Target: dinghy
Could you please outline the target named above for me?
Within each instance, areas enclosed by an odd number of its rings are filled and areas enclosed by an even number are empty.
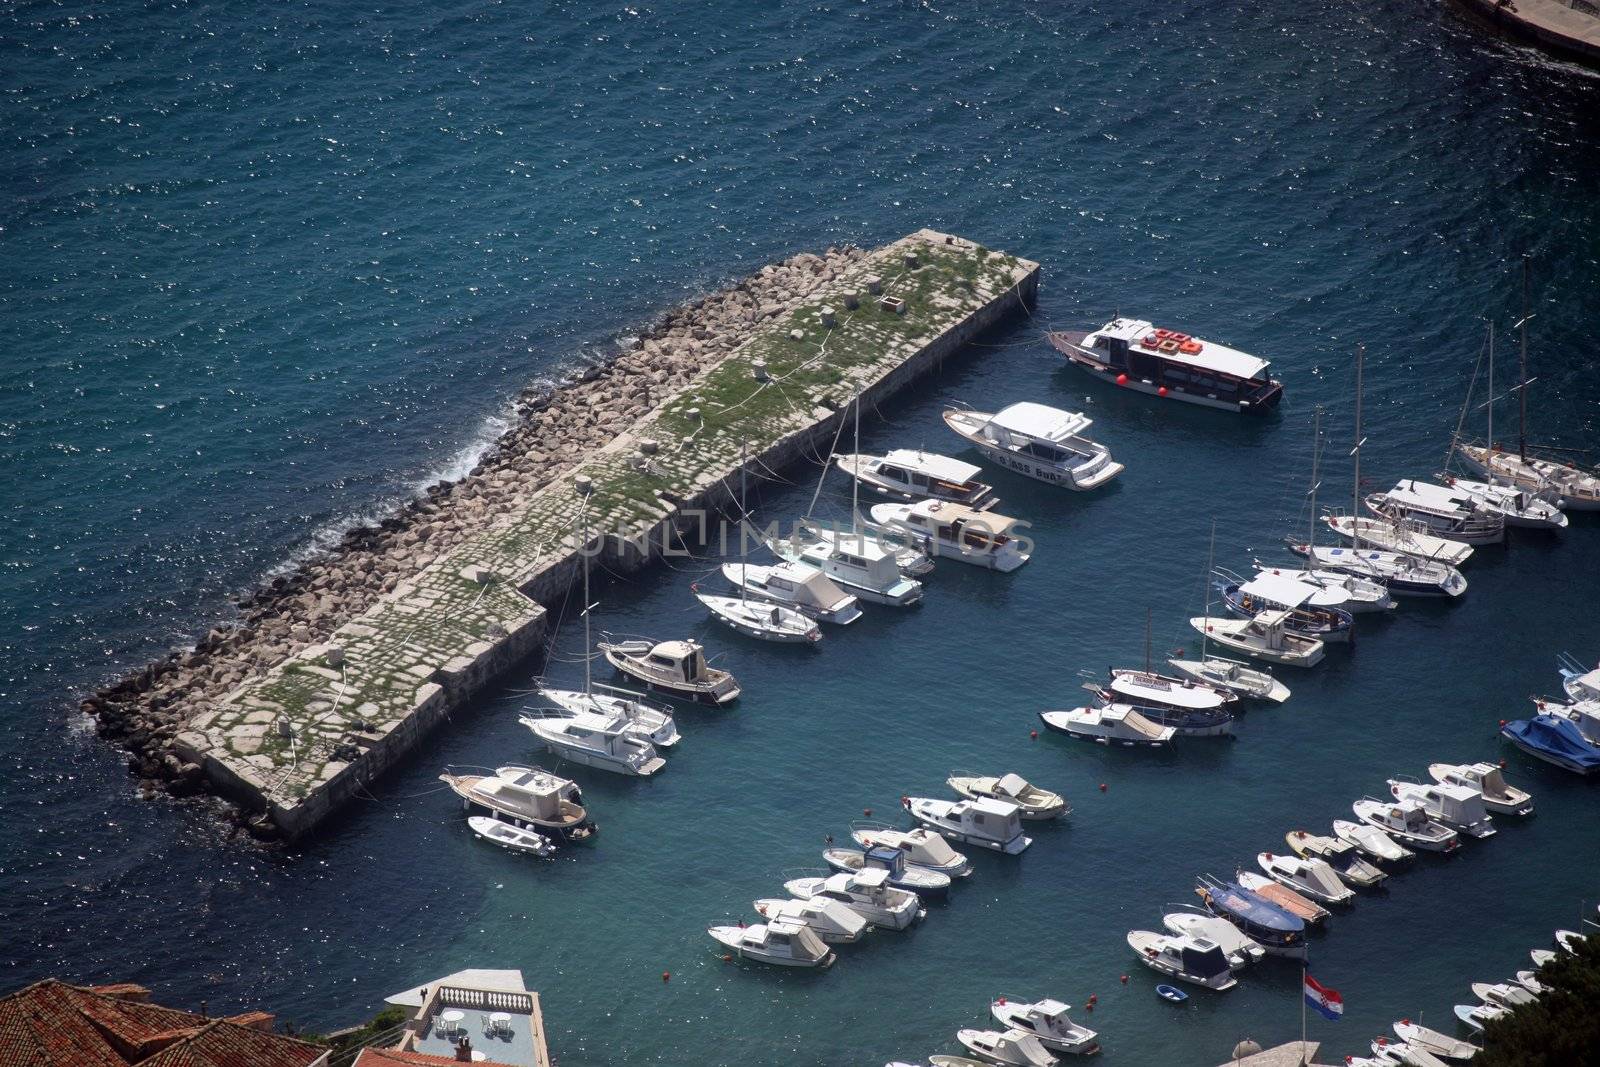
[[[1534,971],[1530,970],[1519,970],[1515,976],[1516,982],[1524,988],[1537,996],[1548,992],[1550,988],[1539,982]]]
[[[1221,948],[1209,940],[1185,935],[1169,936],[1148,931],[1137,930],[1128,932],[1126,939],[1129,946],[1142,962],[1157,972],[1182,981],[1219,991],[1233,988],[1237,983]]]
[[[1290,612],[1274,609],[1263,611],[1251,618],[1239,619],[1204,616],[1190,618],[1191,626],[1210,640],[1254,658],[1280,664],[1301,667],[1313,667],[1323,659],[1324,645],[1322,641],[1289,630]]]
[[[1510,721],[1500,729],[1501,736],[1532,756],[1567,770],[1586,776],[1600,771],[1600,748],[1586,739],[1576,724],[1564,717],[1550,713],[1540,713],[1528,719]]]
[[[788,608],[819,622],[842,625],[857,621],[862,613],[855,597],[846,593],[819,570],[801,563],[783,562],[773,566],[761,566],[744,563],[724,563],[721,569],[725,578],[750,598]]]
[[[1548,949],[1532,949],[1530,952],[1530,958],[1537,968],[1542,968],[1558,957],[1556,953]]]
[[[1019,775],[1012,773],[996,776],[984,776],[963,772],[957,772],[947,779],[947,784],[958,794],[967,799],[990,799],[1015,805],[1022,820],[1047,820],[1070,814],[1071,809],[1060,795],[1032,785]]]
[[[514,851],[547,857],[555,853],[556,847],[550,839],[532,830],[514,826],[506,822],[487,816],[469,816],[467,823],[472,832],[480,838]]]
[[[861,486],[882,496],[905,502],[923,499],[943,500],[981,509],[997,504],[992,487],[977,480],[982,471],[979,467],[943,455],[912,449],[896,449],[882,456],[859,454],[836,454],[833,458],[838,469],[855,479]]]
[[[1555,931],[1554,938],[1556,942],[1563,951],[1570,954],[1576,954],[1577,946],[1587,940],[1587,935],[1570,930],[1563,929]]]
[[[1413,800],[1387,801],[1366,797],[1352,803],[1352,809],[1357,818],[1401,842],[1421,850],[1441,852],[1453,851],[1458,846],[1459,838],[1455,831],[1431,819],[1421,804]]]
[[[755,911],[769,922],[778,921],[806,927],[825,944],[855,943],[870,929],[866,921],[854,911],[835,901],[821,899],[803,900],[792,898],[764,898],[754,901]]]
[[[1476,838],[1486,838],[1496,833],[1480,792],[1468,787],[1445,784],[1425,784],[1407,780],[1391,779],[1387,783],[1394,798],[1401,802],[1412,801],[1421,805],[1431,819],[1462,834]]]
[[[1500,768],[1487,762],[1460,765],[1444,763],[1429,764],[1429,774],[1437,783],[1470,789],[1479,794],[1486,809],[1499,814],[1529,815],[1535,810],[1530,794],[1507,783]]]
[[[893,930],[904,930],[925,915],[917,894],[890,886],[887,872],[875,867],[853,872],[793,878],[784,883],[784,889],[797,899],[834,901],[854,911],[871,925]]]
[[[1171,727],[1158,726],[1128,704],[1112,704],[1100,707],[1080,707],[1069,710],[1042,711],[1039,717],[1047,728],[1078,739],[1117,747],[1163,747],[1169,745],[1177,732]]]
[[[1210,912],[1228,922],[1271,955],[1292,958],[1304,958],[1306,953],[1305,932],[1306,920],[1262,896],[1235,883],[1204,876],[1198,880],[1195,891]]]
[[[923,595],[923,584],[903,573],[897,551],[885,546],[872,534],[824,532],[802,526],[787,540],[768,540],[767,547],[781,559],[813,567],[860,600],[897,607],[909,606],[920,601]]]
[[[1321,905],[1298,892],[1266,876],[1248,871],[1238,870],[1235,876],[1237,884],[1309,923],[1318,923],[1328,918],[1331,913]]]
[[[1032,839],[1023,834],[1019,808],[1014,803],[985,799],[950,801],[906,796],[901,798],[902,805],[915,820],[951,840],[979,846],[1009,855],[1018,855],[1032,844]]]
[[[1327,863],[1342,880],[1354,886],[1369,888],[1377,886],[1388,877],[1387,873],[1362,858],[1356,846],[1333,837],[1311,834],[1303,830],[1294,830],[1285,835],[1289,847],[1299,856],[1318,859]]]
[[[957,1032],[957,1040],[970,1052],[985,1062],[1010,1067],[1053,1067],[1058,1061],[1032,1036],[1019,1030],[1011,1029],[1004,1031],[962,1029]]]
[[[1394,1033],[1413,1047],[1421,1048],[1439,1057],[1462,1061],[1470,1059],[1480,1050],[1477,1046],[1428,1028],[1407,1019],[1403,1019],[1393,1024]]]
[[[635,735],[630,729],[629,720],[621,714],[611,715],[581,713],[569,716],[548,716],[520,715],[518,721],[527,728],[553,753],[570,762],[624,775],[646,777],[657,773],[665,766],[666,760],[659,756],[651,743]]]
[[[659,642],[631,640],[619,642],[600,642],[596,645],[615,669],[651,689],[675,698],[719,706],[728,704],[738,699],[741,690],[730,672],[708,666],[702,646],[691,640],[674,640]]]
[[[1337,904],[1350,903],[1354,898],[1353,891],[1345,885],[1331,866],[1321,859],[1307,859],[1264,852],[1257,855],[1258,866],[1275,881],[1316,901]]]
[[[1113,460],[1107,447],[1083,435],[1094,422],[1082,413],[1064,411],[1034,402],[1017,402],[995,413],[958,409],[947,410],[942,414],[946,425],[993,463],[1033,479],[1079,491],[1088,491],[1101,487],[1122,473],[1124,466]]]
[[[1363,822],[1352,822],[1345,820],[1333,820],[1332,827],[1335,835],[1339,840],[1350,844],[1372,858],[1388,862],[1397,862],[1413,857],[1414,853],[1400,845],[1380,828]]]
[[[980,512],[964,506],[940,501],[921,501],[910,504],[877,504],[870,509],[873,527],[885,540],[896,540],[930,557],[951,559],[1004,573],[1018,569],[1031,559],[1031,540],[1018,535],[1027,525],[1019,520],[993,512]]]
[[[1264,959],[1267,954],[1263,946],[1246,935],[1228,920],[1198,908],[1184,909],[1163,914],[1163,925],[1173,935],[1203,938],[1217,944],[1224,952],[1232,969],[1236,971]]]
[[[822,968],[832,965],[836,954],[827,948],[807,927],[780,921],[770,923],[746,925],[724,925],[708,927],[707,933],[739,957],[773,965],[804,968]]]
[[[580,841],[594,833],[594,826],[581,803],[581,794],[576,784],[541,768],[509,765],[498,768],[493,775],[459,775],[447,772],[438,776],[463,800],[463,807],[471,814],[485,815],[516,826],[534,830],[555,841]]]
[[[990,1004],[991,1014],[1002,1026],[1028,1034],[1051,1053],[1092,1054],[1099,1050],[1096,1032],[1071,1020],[1069,1015],[1070,1005],[1051,999],[1027,1002],[1001,996]]]
[[[863,848],[890,847],[902,852],[909,864],[943,873],[952,878],[966,877],[971,874],[970,859],[955,850],[938,834],[924,827],[903,830],[880,823],[859,822],[852,824],[852,839]]]
[[[782,643],[816,643],[822,639],[822,633],[815,622],[798,611],[775,604],[749,600],[746,596],[736,597],[702,593],[695,589],[695,596],[710,612],[714,618],[741,634],[760,640]]]
[[[888,872],[890,885],[922,895],[945,893],[951,884],[950,876],[941,872],[907,863],[903,851],[886,846],[875,846],[864,851],[834,847],[823,850],[823,859],[833,870],[853,873],[872,868],[878,868]]]

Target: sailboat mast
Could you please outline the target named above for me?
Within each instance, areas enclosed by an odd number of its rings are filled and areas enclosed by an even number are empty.
[[[739,501],[738,532],[741,565],[739,586],[741,604],[747,604],[748,567],[745,534],[747,482],[747,442],[741,442],[740,487]]]
[[[1490,474],[1489,481],[1493,483],[1492,464],[1487,462],[1494,448],[1493,415],[1495,399],[1494,384],[1494,344],[1495,340],[1494,325],[1492,319],[1489,324],[1488,341],[1488,394],[1487,435],[1485,445],[1485,468]]]
[[[1353,490],[1351,520],[1351,535],[1353,547],[1359,549],[1361,542],[1359,534],[1360,495],[1361,491],[1360,463],[1363,440],[1361,435],[1364,345],[1358,345],[1356,356],[1354,422],[1353,475]]]
[[[1149,674],[1151,670],[1151,623],[1152,617],[1151,608],[1147,606],[1145,653],[1145,673]]]
[[[1520,326],[1520,376],[1521,380],[1519,388],[1519,457],[1525,464],[1527,459],[1526,449],[1527,379],[1527,359],[1528,345],[1527,324],[1529,316],[1528,302],[1529,284],[1529,257],[1525,254],[1523,258],[1522,287],[1522,316]]]
[[[583,573],[583,604],[584,636],[585,696],[591,699],[586,705],[592,708],[592,668],[591,656],[593,647],[591,639],[589,559],[587,552],[589,540],[589,533],[587,523],[587,500],[580,508],[582,545],[579,555]]]
[[[1204,579],[1206,598],[1204,613],[1205,617],[1205,624],[1201,631],[1202,639],[1201,660],[1203,664],[1207,658],[1207,639],[1210,626],[1210,613],[1213,578],[1216,521],[1214,517],[1211,526],[1210,540],[1208,552],[1208,562]]]
[[[853,445],[854,453],[857,457],[857,473],[859,473],[860,439],[860,408],[862,396],[859,391],[854,407],[854,440]],[[858,519],[859,477],[854,477],[852,481],[852,493],[851,526],[853,532],[859,525]]]
[[[1321,405],[1314,407],[1313,440],[1313,463],[1311,483],[1309,494],[1309,512],[1307,554],[1308,566],[1315,568],[1314,546],[1317,522],[1316,506],[1319,483],[1320,440],[1320,419],[1322,412]]]

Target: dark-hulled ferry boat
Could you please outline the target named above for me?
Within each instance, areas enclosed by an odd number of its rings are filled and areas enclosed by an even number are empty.
[[[1147,321],[1119,317],[1091,333],[1064,331],[1047,333],[1048,342],[1073,363],[1124,388],[1234,412],[1264,413],[1276,407],[1282,396],[1282,384],[1269,376],[1269,362],[1237,350],[1170,330],[1157,328]]]

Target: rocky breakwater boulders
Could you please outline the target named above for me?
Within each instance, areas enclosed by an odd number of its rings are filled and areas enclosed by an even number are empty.
[[[379,523],[349,529],[337,545],[236,599],[236,621],[213,628],[190,649],[176,651],[98,690],[81,702],[81,710],[95,717],[99,735],[129,750],[128,766],[148,796],[160,788],[181,797],[205,790],[203,769],[178,757],[172,741],[186,723],[223,699],[241,683],[329,636],[496,515],[515,509],[539,489],[601,447],[745,341],[759,324],[792,311],[814,290],[866,255],[862,249],[830,247],[824,255],[805,253],[766,267],[736,284],[668,312],[621,353],[571,372],[558,388],[529,387],[518,398],[513,423],[462,480],[435,483]],[[247,824],[255,831],[268,832],[259,821]]]

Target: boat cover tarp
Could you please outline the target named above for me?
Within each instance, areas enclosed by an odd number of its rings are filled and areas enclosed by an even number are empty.
[[[1305,925],[1303,920],[1246,889],[1231,883],[1223,883],[1211,890],[1211,901],[1218,910],[1238,917],[1255,926],[1285,933],[1298,933],[1304,931]]]
[[[1506,731],[1528,748],[1547,753],[1563,761],[1588,770],[1600,768],[1600,749],[1586,741],[1576,725],[1569,720],[1551,714],[1539,714],[1530,719],[1514,721],[1506,726]]]
[[[1205,947],[1190,945],[1184,945],[1181,950],[1184,971],[1192,975],[1207,978],[1226,973],[1230,970],[1227,960],[1219,946],[1208,943]]]

